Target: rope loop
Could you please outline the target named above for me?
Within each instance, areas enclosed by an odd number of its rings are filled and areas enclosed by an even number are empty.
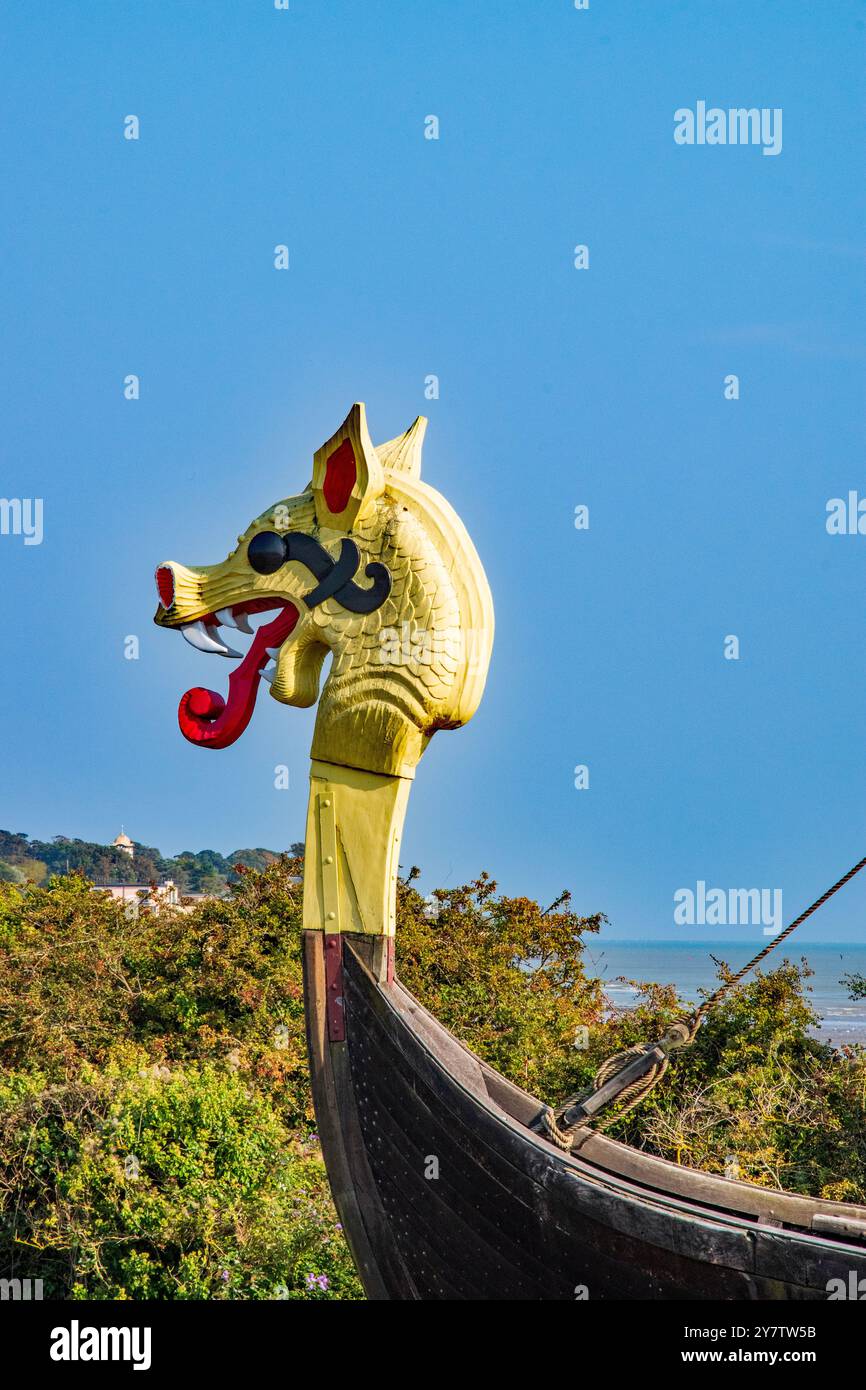
[[[557,1123],[555,1113],[550,1106],[545,1106],[540,1117],[541,1125],[546,1137],[559,1148],[566,1152],[570,1152],[572,1147],[573,1135],[561,1129]]]

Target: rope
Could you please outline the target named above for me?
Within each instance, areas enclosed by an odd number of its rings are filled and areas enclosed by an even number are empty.
[[[776,937],[760,952],[701,1005],[693,1018],[699,1023],[710,1009],[725,996],[727,992],[783,942],[788,936],[866,866],[866,856],[863,858]]]
[[[559,1148],[567,1152],[571,1151],[573,1136],[559,1127],[552,1107],[546,1105],[541,1114],[541,1126],[547,1138]]]
[[[674,1022],[663,1040],[658,1044],[638,1044],[607,1059],[597,1071],[592,1087],[597,1090],[618,1073],[637,1055],[648,1053],[660,1048],[664,1054],[661,1060],[655,1062],[644,1076],[624,1087],[615,1100],[615,1110],[609,1117],[599,1123],[598,1128],[602,1130],[631,1111],[648,1094],[667,1072],[670,1062],[670,1053],[674,1050],[691,1044],[699,1026],[699,1020],[693,1019]]]
[[[626,1086],[617,1098],[617,1108],[614,1114],[599,1123],[599,1128],[603,1129],[615,1119],[619,1119],[635,1107],[664,1076],[669,1066],[670,1057],[666,1054],[661,1062],[656,1062],[646,1076]],[[652,1045],[640,1044],[613,1055],[602,1064],[593,1081],[593,1087],[597,1090],[609,1079],[624,1068],[635,1055],[652,1050]]]
[[[667,1072],[670,1060],[669,1052],[675,1048],[690,1045],[708,1012],[806,920],[866,866],[866,855],[792,922],[761,951],[701,1004],[691,1018],[674,1023],[667,1037],[658,1044],[637,1044],[606,1059],[597,1072],[593,1082],[593,1089],[597,1091],[626,1067],[640,1054],[651,1052],[657,1047],[663,1050],[664,1056],[653,1064],[644,1075],[624,1087],[611,1103],[615,1107],[609,1117],[599,1123],[598,1128],[603,1129],[629,1112],[646,1097]],[[550,1107],[545,1107],[541,1117],[541,1124],[548,1138],[560,1148],[570,1152],[575,1126],[562,1128]]]

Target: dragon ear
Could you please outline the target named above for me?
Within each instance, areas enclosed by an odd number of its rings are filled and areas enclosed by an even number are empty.
[[[420,479],[422,447],[428,421],[425,416],[418,416],[408,430],[402,435],[376,447],[376,452],[383,468]]]
[[[384,488],[383,469],[368,433],[364,403],[354,403],[340,428],[314,455],[312,485],[316,514],[319,525],[346,531],[367,514]]]

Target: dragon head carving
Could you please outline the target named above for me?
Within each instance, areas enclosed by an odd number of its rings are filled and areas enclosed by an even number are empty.
[[[485,683],[493,639],[493,606],[485,574],[468,534],[448,502],[420,479],[421,449],[426,420],[420,416],[405,434],[375,449],[369,437],[363,404],[355,404],[338,430],[314,455],[312,484],[304,491],[275,504],[250,524],[224,562],[201,568],[166,561],[155,571],[160,603],[154,620],[161,627],[179,629],[196,648],[239,661],[230,676],[228,698],[198,686],[181,697],[178,720],[185,737],[202,747],[221,748],[235,742],[250,721],[262,678],[276,700],[299,707],[319,703],[312,749],[312,758],[384,774],[410,776],[434,730],[464,725],[478,706]],[[224,627],[253,636],[245,656],[223,640]],[[321,669],[329,652],[333,660],[319,700]]]

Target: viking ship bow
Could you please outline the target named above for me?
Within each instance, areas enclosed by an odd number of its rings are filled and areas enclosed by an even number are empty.
[[[866,1208],[810,1199],[690,1170],[619,1144],[583,1124],[568,1148],[545,1136],[546,1107],[474,1056],[401,986],[394,973],[395,900],[401,833],[416,766],[434,732],[464,725],[479,706],[492,650],[493,608],[486,577],[470,538],[450,505],[420,478],[423,417],[400,437],[374,448],[362,405],[355,404],[340,429],[315,453],[311,486],[255,519],[224,562],[199,569],[168,561],[157,568],[158,625],[177,630],[202,651],[237,659],[226,698],[200,686],[184,694],[179,707],[180,729],[191,742],[216,749],[234,742],[251,719],[262,679],[279,702],[318,707],[312,750],[304,880],[304,972],[309,1059],[319,1132],[334,1199],[367,1293],[373,1299],[822,1299],[831,1279],[866,1276]],[[243,658],[221,636],[225,626],[251,633],[250,614],[266,615]],[[332,666],[319,696],[320,672],[329,652]]]

